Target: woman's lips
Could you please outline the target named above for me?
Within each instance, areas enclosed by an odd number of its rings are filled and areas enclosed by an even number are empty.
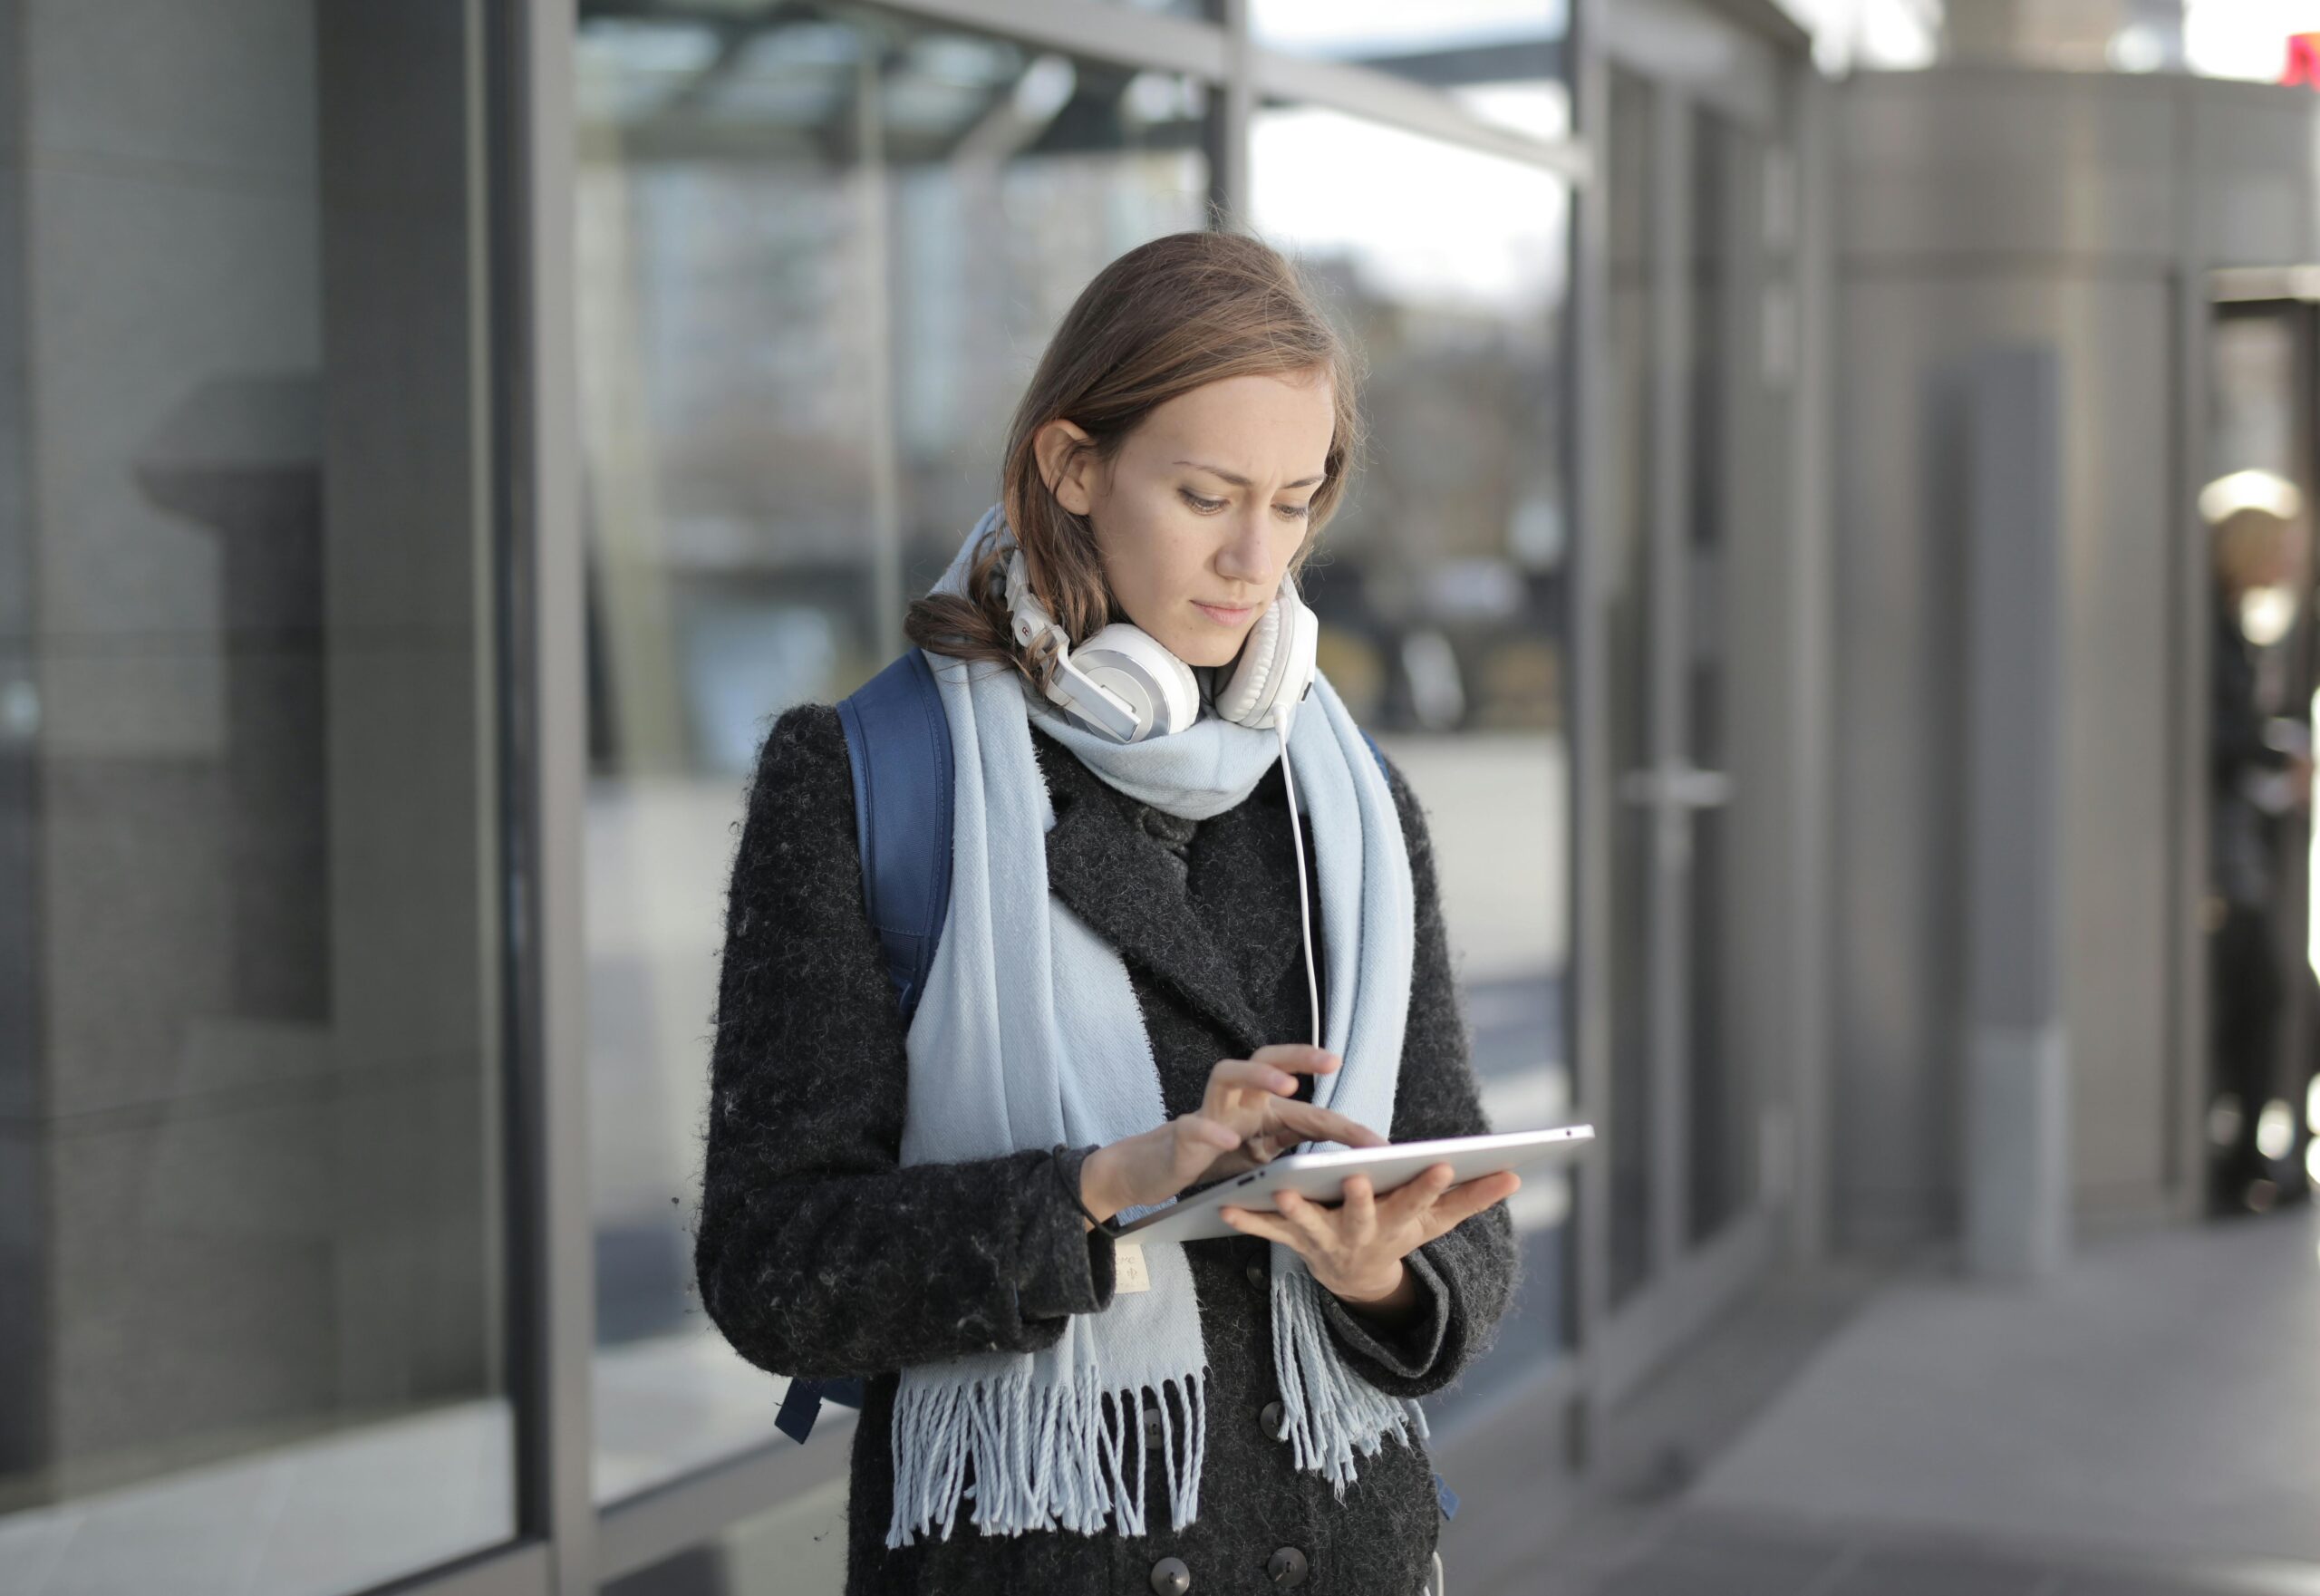
[[[1241,606],[1223,606],[1194,601],[1196,607],[1211,619],[1223,625],[1237,625],[1246,621],[1255,614],[1256,606],[1252,605]]]

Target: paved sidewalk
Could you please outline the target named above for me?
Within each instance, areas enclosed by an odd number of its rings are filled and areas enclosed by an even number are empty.
[[[2309,1207],[2277,1215],[2146,1234],[2084,1248],[2063,1275],[2035,1288],[1996,1288],[1950,1279],[1892,1287],[1850,1325],[1710,1470],[1690,1499],[1697,1505],[1830,1522],[1867,1521],[2004,1543],[2049,1543],[2199,1562],[2262,1557],[2320,1562],[2320,1227]]]
[[[2312,1596],[2320,1591],[2320,1567],[2264,1559],[2190,1561],[2149,1553],[2122,1555],[2103,1549],[1996,1546],[1972,1535],[1948,1537],[1890,1525],[1795,1522],[1767,1514],[1730,1514],[1686,1505],[1671,1511],[1620,1554],[1574,1557],[1560,1565],[1541,1590],[1552,1596]]]
[[[2035,1287],[1999,1288],[1948,1276],[1777,1282],[1612,1418],[1606,1461],[1588,1490],[1518,1491],[1445,1534],[1446,1558],[1464,1544],[1467,1580],[1450,1563],[1457,1596],[2320,1596],[2320,1215],[2301,1208],[2280,1215],[2137,1234],[2083,1246],[2064,1275]]]

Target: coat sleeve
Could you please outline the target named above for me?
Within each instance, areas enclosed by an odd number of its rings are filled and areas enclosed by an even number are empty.
[[[1105,1309],[1114,1291],[1112,1243],[1088,1230],[1046,1150],[961,1162],[900,1166],[907,1070],[903,1021],[864,903],[849,759],[835,708],[813,704],[788,711],[769,729],[749,788],[728,897],[712,1046],[701,1203],[694,1243],[696,1282],[705,1311],[740,1356],[770,1372],[811,1378],[877,1373],[974,1351],[1037,1349],[1055,1342],[1068,1314]],[[1060,1161],[1075,1189],[1084,1148]]]
[[[1417,1283],[1422,1307],[1410,1322],[1390,1330],[1331,1297],[1324,1301],[1325,1319],[1349,1363],[1376,1387],[1397,1397],[1425,1397],[1449,1384],[1489,1348],[1512,1301],[1521,1263],[1508,1207],[1500,1202],[1418,1248],[1405,1259]],[[1452,972],[1430,837],[1422,810],[1403,773],[1388,760],[1387,779],[1399,811],[1411,866],[1416,924],[1413,979],[1406,1037],[1389,1138],[1394,1143],[1491,1133],[1469,1058],[1469,1041]]]

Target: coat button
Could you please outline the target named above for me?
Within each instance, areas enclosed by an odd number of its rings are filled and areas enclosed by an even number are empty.
[[[1167,1556],[1153,1565],[1149,1581],[1152,1590],[1160,1596],[1184,1596],[1191,1590],[1192,1579],[1188,1567],[1181,1559]]]
[[[1143,1408],[1143,1432],[1144,1445],[1147,1450],[1158,1450],[1163,1445],[1162,1414],[1157,1407],[1148,1406]]]
[[[1267,1572],[1276,1586],[1286,1588],[1301,1585],[1306,1580],[1309,1571],[1309,1563],[1305,1554],[1296,1547],[1282,1547],[1273,1552],[1267,1564]]]
[[[1252,1287],[1260,1291],[1269,1291],[1271,1282],[1270,1270],[1264,1263],[1252,1262],[1246,1266],[1244,1273]]]
[[[1265,1404],[1259,1416],[1261,1427],[1266,1435],[1272,1439],[1279,1440],[1285,1438],[1283,1405],[1278,1400]]]

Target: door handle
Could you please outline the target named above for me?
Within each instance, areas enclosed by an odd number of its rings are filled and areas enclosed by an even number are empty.
[[[1664,804],[1691,809],[1718,808],[1729,802],[1734,786],[1729,773],[1701,769],[1687,765],[1663,769],[1648,769],[1630,771],[1622,776],[1618,788],[1623,802],[1653,808]]]

